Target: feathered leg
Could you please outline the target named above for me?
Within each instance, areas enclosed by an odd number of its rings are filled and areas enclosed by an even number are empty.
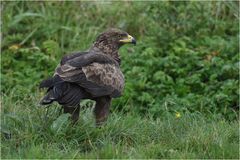
[[[108,96],[104,97],[100,97],[96,99],[95,98],[96,104],[94,111],[95,116],[96,120],[96,125],[99,126],[104,123],[107,119],[109,113],[109,109],[111,104],[111,98]]]
[[[80,105],[75,106],[77,107],[74,107],[70,106],[72,107],[67,106],[63,106],[64,110],[64,113],[68,113],[71,114],[71,118],[74,124],[75,123],[78,121],[79,117],[80,107]]]

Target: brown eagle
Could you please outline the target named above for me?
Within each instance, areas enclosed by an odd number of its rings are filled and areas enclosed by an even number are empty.
[[[94,112],[96,119],[96,124],[98,125],[105,121],[109,113],[109,107],[110,107],[112,98],[115,98],[121,96],[124,86],[124,76],[120,69],[121,60],[118,51],[121,46],[127,43],[136,44],[136,40],[127,33],[118,29],[110,29],[100,34],[92,46],[88,51],[74,53],[64,56],[55,70],[53,77],[43,80],[40,84],[40,88],[48,88],[47,93],[40,102],[41,105],[48,105],[55,101],[62,105],[65,113],[70,113],[74,122],[78,120],[80,108],[80,100],[85,99],[90,99],[96,101]]]

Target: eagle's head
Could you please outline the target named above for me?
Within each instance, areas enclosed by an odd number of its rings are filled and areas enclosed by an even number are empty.
[[[136,42],[135,38],[134,38],[126,32],[119,29],[111,28],[113,29],[110,29],[100,34],[97,38],[95,43],[98,43],[104,45],[111,45],[120,47],[124,44],[129,43],[136,44]]]
[[[93,46],[101,50],[103,53],[111,55],[114,55],[122,45],[130,43],[136,45],[136,41],[135,38],[134,38],[126,32],[119,29],[117,29],[113,28],[115,29],[110,29],[102,33],[97,37],[95,42]]]
[[[99,50],[103,53],[108,55],[115,59],[120,64],[121,61],[120,58],[118,51],[119,48],[125,44],[129,44],[128,43],[137,45],[136,44],[136,42],[135,38],[134,38],[126,32],[119,29],[118,29],[112,28],[114,29],[110,29],[102,33],[97,37],[95,42],[90,50],[95,50],[96,53],[98,49]]]

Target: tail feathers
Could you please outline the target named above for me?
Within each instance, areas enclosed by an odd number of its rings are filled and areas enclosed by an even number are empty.
[[[44,80],[40,83],[39,88],[49,88],[53,86],[53,78],[49,78],[45,80]]]
[[[40,83],[39,88],[51,88],[52,87],[57,83],[62,81],[59,76],[53,76],[55,77],[51,77],[45,80],[44,80]]]
[[[53,90],[51,90],[46,94],[48,95],[44,96],[40,102],[40,105],[46,105],[50,104],[58,98],[54,96],[54,94]]]
[[[56,101],[60,99],[64,94],[64,91],[66,91],[68,87],[68,84],[66,83],[59,83],[57,84],[51,88],[48,89],[47,93],[40,102],[41,105],[46,105],[50,104],[54,101]]]
[[[40,102],[39,104],[42,105],[48,105],[52,103],[54,101],[49,99],[48,99],[44,97]]]
[[[48,90],[45,96],[40,102],[41,105],[48,105],[55,101],[59,103],[60,105],[75,106],[79,104],[81,99],[84,99],[88,97],[91,97],[91,95],[89,94],[83,89],[79,86],[78,85],[64,82],[63,83],[59,83],[54,85],[52,88],[48,89]]]

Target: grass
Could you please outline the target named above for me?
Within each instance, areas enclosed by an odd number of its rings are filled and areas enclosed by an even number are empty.
[[[78,124],[72,126],[67,114],[60,114],[60,109],[58,105],[54,105],[48,108],[39,108],[36,103],[39,97],[37,94],[28,96],[23,99],[12,102],[16,96],[13,91],[9,96],[3,95],[4,112],[2,112],[2,143],[1,147],[2,153],[2,157],[7,159],[14,158],[94,158],[173,158],[239,158],[239,146],[238,121],[228,122],[221,118],[209,119],[200,114],[185,114],[178,118],[170,115],[164,118],[154,119],[149,115],[142,117],[132,113],[125,114],[121,112],[116,112],[113,110],[111,115],[108,120],[107,124],[100,128],[95,128],[92,112],[92,103],[88,101],[84,106],[90,106],[82,109]]]

